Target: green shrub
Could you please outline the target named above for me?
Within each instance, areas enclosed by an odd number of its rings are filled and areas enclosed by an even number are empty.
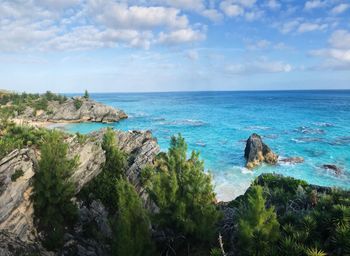
[[[265,203],[266,202],[263,196],[263,190],[261,186],[254,186],[249,189],[248,199],[245,205],[241,207],[238,223],[238,243],[240,250],[241,248],[242,255],[255,256],[271,255],[272,248],[279,238],[279,225],[276,214],[273,207],[266,209]]]
[[[114,237],[113,242],[113,254],[116,255],[141,256],[145,255],[154,255],[151,239],[150,226],[150,222],[146,212],[142,205],[141,201],[134,187],[127,181],[121,178],[116,181],[116,194],[113,196],[117,197],[118,211],[112,225]]]
[[[87,99],[91,98],[90,97],[89,94],[87,90],[85,90],[84,94],[84,98]]]
[[[45,138],[45,142],[41,147],[41,158],[39,162],[39,167],[34,177],[33,192],[33,197],[35,218],[38,224],[39,230],[44,232],[44,246],[50,250],[58,248],[63,244],[63,236],[66,227],[73,223],[76,218],[77,210],[76,206],[71,200],[74,195],[75,191],[74,185],[68,180],[77,164],[77,159],[68,159],[67,155],[68,149],[68,145],[63,142],[63,138],[61,133],[57,131],[50,131]]]
[[[83,103],[80,99],[74,99],[74,105],[77,111],[78,110],[81,108],[81,107]]]
[[[11,175],[11,181],[14,182],[20,177],[24,175],[24,173],[22,169],[19,169],[15,170],[15,173]]]
[[[153,200],[159,208],[159,212],[153,216],[154,221],[162,228],[169,228],[194,240],[201,241],[210,241],[215,231],[215,225],[219,217],[215,204],[215,196],[210,175],[204,173],[204,166],[203,162],[199,160],[199,154],[193,151],[189,159],[186,159],[187,145],[180,134],[178,137],[172,137],[170,147],[167,154],[163,153],[159,155],[154,167],[148,167],[143,172],[143,176],[147,190]]]
[[[84,198],[89,198],[90,194],[95,198],[101,200],[103,204],[107,207],[114,213],[117,209],[117,203],[118,205],[115,188],[116,189],[115,184],[118,178],[123,177],[125,170],[127,165],[126,156],[119,148],[116,140],[114,131],[112,129],[108,129],[104,135],[102,145],[103,150],[105,150],[106,161],[102,172],[96,177],[81,191],[80,196]]]

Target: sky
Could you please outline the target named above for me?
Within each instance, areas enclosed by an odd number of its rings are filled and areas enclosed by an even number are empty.
[[[49,90],[56,92],[81,92],[86,89],[92,92],[194,91],[219,90],[282,90],[305,89],[350,89],[350,0],[148,0],[0,0],[0,88],[19,91],[34,92],[43,92]]]

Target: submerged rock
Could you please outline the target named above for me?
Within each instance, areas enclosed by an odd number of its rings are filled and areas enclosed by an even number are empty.
[[[247,161],[246,166],[248,169],[252,169],[260,165],[264,162],[268,164],[276,164],[278,161],[278,155],[276,154],[264,143],[259,135],[254,133],[248,139],[246,143],[245,152],[244,157],[245,157]]]
[[[287,158],[279,159],[279,162],[293,164],[303,163],[304,162],[304,158],[300,157],[291,157]]]
[[[322,165],[322,168],[328,170],[330,170],[334,172],[334,174],[338,175],[342,174],[342,169],[339,167],[333,164],[326,164]]]

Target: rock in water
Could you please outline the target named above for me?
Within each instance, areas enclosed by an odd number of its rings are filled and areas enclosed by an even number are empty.
[[[248,169],[252,169],[260,165],[264,162],[268,164],[276,164],[278,161],[278,155],[276,154],[264,143],[259,135],[254,133],[248,139],[246,143],[245,152],[244,157],[245,157],[247,161],[246,166]]]
[[[300,157],[288,157],[290,158],[285,158],[278,160],[283,163],[295,164],[302,163],[304,162],[304,158]]]
[[[339,167],[333,164],[326,164],[322,165],[323,168],[327,170],[330,170],[334,172],[334,174],[339,175],[342,173],[342,169]]]

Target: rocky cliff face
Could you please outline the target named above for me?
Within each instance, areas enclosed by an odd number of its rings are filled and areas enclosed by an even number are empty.
[[[86,99],[82,97],[77,97],[66,100],[68,101],[61,104],[57,101],[49,101],[47,111],[36,111],[31,107],[28,106],[22,115],[18,116],[17,118],[26,120],[39,121],[64,122],[116,122],[127,117],[124,111],[99,103],[90,99]]]
[[[23,149],[14,151],[4,158],[0,160],[0,230],[8,233],[13,242],[19,240],[31,247],[32,242],[37,241],[38,236],[33,221],[33,205],[30,199],[32,188],[32,183],[37,165],[39,153],[31,149]],[[160,150],[156,140],[150,132],[128,131],[130,132],[116,131],[115,132],[119,147],[129,155],[128,162],[129,166],[126,172],[128,179],[135,185],[143,200],[145,205],[151,209],[153,205],[149,202],[147,194],[143,190],[140,183],[140,172],[145,165],[151,163]],[[101,146],[104,130],[101,130],[90,135],[86,141],[82,142],[78,140],[75,136],[69,136],[66,140],[69,145],[69,157],[79,156],[79,165],[70,179],[76,184],[76,194],[80,191],[82,187],[100,173],[105,162],[105,155]],[[88,209],[80,207],[83,216],[93,216],[97,215],[106,218],[103,208],[98,201]],[[72,238],[73,244],[78,245],[90,242],[85,240],[77,241]],[[8,252],[6,244],[0,244],[0,252]]]
[[[278,155],[277,155],[264,143],[259,135],[254,133],[248,139],[246,143],[245,153],[244,156],[245,157],[247,161],[246,166],[248,169],[252,169],[258,166],[264,162],[268,164],[276,164],[278,161]]]

